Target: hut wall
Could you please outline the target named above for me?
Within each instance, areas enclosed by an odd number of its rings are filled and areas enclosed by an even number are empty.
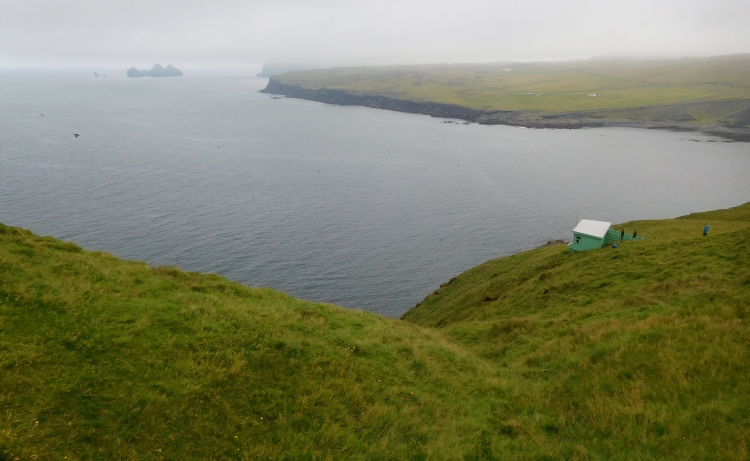
[[[572,243],[568,245],[568,248],[574,251],[582,251],[592,249],[596,249],[601,248],[604,243],[604,239],[590,236],[583,234],[574,233],[574,239]]]

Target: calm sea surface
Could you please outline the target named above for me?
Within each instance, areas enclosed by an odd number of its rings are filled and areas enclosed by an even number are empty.
[[[674,217],[691,212],[735,206],[750,200],[750,144],[724,142],[698,134],[629,129],[542,130],[450,124],[430,117],[354,107],[340,107],[293,99],[274,99],[258,92],[267,80],[244,76],[192,76],[170,79],[128,79],[121,75],[95,78],[92,72],[43,73],[0,71],[0,222],[75,242],[88,249],[102,250],[155,265],[175,265],[186,270],[217,273],[251,286],[269,286],[303,298],[398,316],[448,279],[481,262],[543,244],[553,238],[569,239],[577,217],[619,222],[635,219]]]

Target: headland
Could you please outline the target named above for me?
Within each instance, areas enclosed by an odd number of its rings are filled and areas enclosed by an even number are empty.
[[[344,68],[301,71],[272,76],[263,92],[333,104],[362,106],[464,120],[480,124],[572,129],[590,127],[616,126],[702,132],[738,141],[750,141],[750,54],[717,57],[643,61],[607,59],[562,62],[502,63]]]

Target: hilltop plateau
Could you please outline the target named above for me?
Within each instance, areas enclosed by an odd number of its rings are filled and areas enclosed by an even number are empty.
[[[689,58],[669,60],[635,60],[598,58],[578,61],[554,62],[514,62],[343,68],[291,72],[271,77],[264,92],[334,104],[357,105],[450,118],[456,118],[484,124],[499,124],[543,128],[573,128],[607,126],[621,126],[700,131],[738,140],[750,141],[750,53],[703,58]]]
[[[294,298],[269,288],[250,288],[217,276],[122,260],[105,253],[86,251],[74,244],[0,224],[0,460],[116,459],[390,459],[394,460],[567,459],[747,459],[750,428],[750,258],[750,203],[738,207],[673,219],[624,223],[648,240],[574,254],[561,245],[540,248],[487,262],[447,282],[399,320]],[[705,220],[712,225],[708,238],[700,235]]]

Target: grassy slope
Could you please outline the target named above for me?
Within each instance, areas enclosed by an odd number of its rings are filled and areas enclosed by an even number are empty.
[[[484,110],[559,112],[576,111],[604,111],[705,101],[750,100],[750,54],[704,58],[692,58],[664,61],[633,61],[596,59],[581,61],[542,63],[510,63],[352,68],[292,72],[273,78],[281,82],[307,88],[325,88],[380,95],[401,99],[434,101]],[[686,115],[693,118],[695,123],[714,124],[721,120],[731,120],[733,114],[750,107],[749,103],[741,106],[710,104],[687,110]],[[541,93],[541,96],[530,96],[526,93]],[[597,97],[589,98],[588,93],[596,93]]]
[[[447,341],[438,332],[371,314],[299,300],[270,289],[251,289],[214,275],[181,272],[172,268],[152,268],[142,263],[119,260],[107,254],[84,252],[77,246],[0,225],[0,459],[13,459],[8,452],[26,459],[254,459],[459,459],[472,453],[488,419],[488,404],[502,397],[492,390],[499,375],[484,363]]]
[[[445,285],[403,316],[405,320],[441,329],[455,341],[518,376],[528,378],[529,384],[520,399],[528,399],[528,405],[545,408],[553,416],[551,430],[565,438],[578,440],[582,450],[608,459],[616,453],[630,453],[627,458],[746,459],[750,422],[750,203],[732,209],[691,215],[672,220],[630,222],[623,225],[629,230],[636,229],[649,240],[636,243],[627,242],[619,248],[573,254],[562,247],[541,248],[488,262],[470,270]],[[702,224],[707,221],[712,226],[709,238],[701,236]],[[526,435],[531,420],[518,423]]]
[[[544,248],[493,261],[466,272],[406,315],[406,322],[296,299],[270,289],[251,289],[213,275],[203,275],[120,260],[103,253],[84,252],[75,245],[0,225],[0,459],[264,459],[656,459],[666,457],[705,459],[746,459],[750,409],[748,327],[750,204],[730,210],[675,220],[638,222],[639,235],[662,237],[612,250],[568,254],[560,247]],[[707,218],[712,225],[711,237],[679,237],[686,229],[697,233]]]

